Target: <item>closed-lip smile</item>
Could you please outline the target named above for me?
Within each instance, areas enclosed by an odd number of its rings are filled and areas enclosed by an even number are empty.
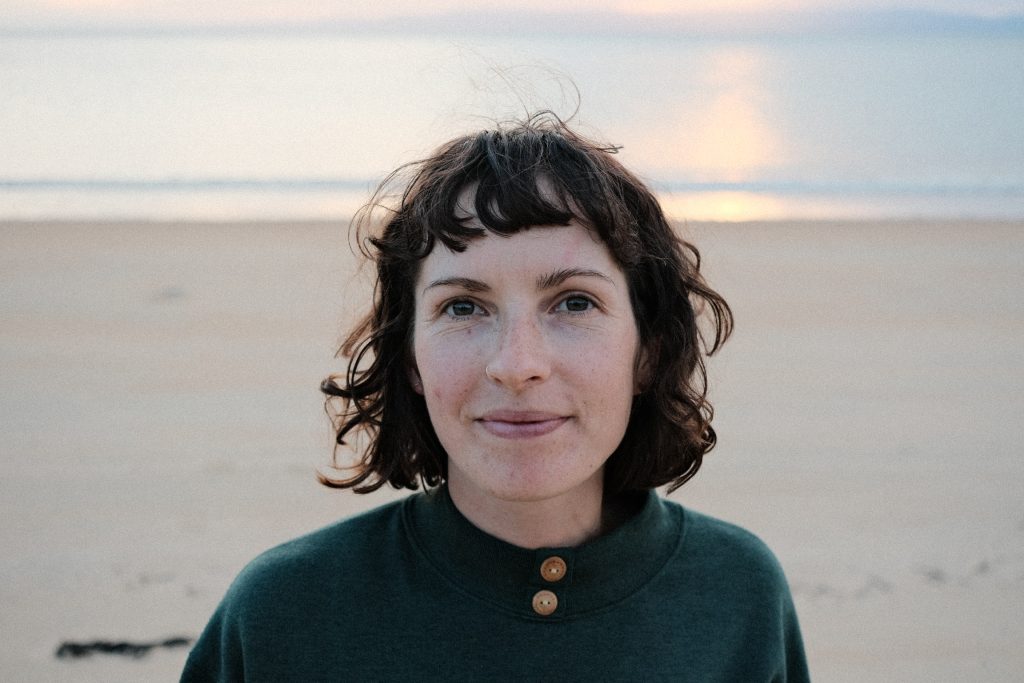
[[[561,414],[544,411],[497,410],[488,412],[484,414],[476,420],[486,431],[495,436],[512,439],[531,438],[545,435],[556,430],[571,418]]]

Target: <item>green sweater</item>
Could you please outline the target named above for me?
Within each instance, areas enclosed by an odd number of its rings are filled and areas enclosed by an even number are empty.
[[[234,582],[189,656],[181,681],[498,680],[543,680],[806,681],[808,676],[800,632],[786,581],[776,559],[762,542],[742,529],[694,512],[649,493],[638,513],[612,532],[575,548],[525,550],[491,537],[462,517],[444,489],[415,495],[278,546],[253,560]]]

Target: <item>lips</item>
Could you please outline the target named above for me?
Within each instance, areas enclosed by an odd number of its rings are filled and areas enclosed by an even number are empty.
[[[486,413],[476,420],[486,431],[495,436],[502,438],[514,439],[539,437],[553,432],[567,422],[571,418],[559,414],[542,411],[513,411],[501,410]]]

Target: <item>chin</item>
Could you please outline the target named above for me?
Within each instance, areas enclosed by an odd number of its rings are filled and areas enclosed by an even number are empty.
[[[494,499],[506,502],[519,503],[535,503],[550,499],[559,495],[564,491],[554,490],[539,486],[509,485],[490,489],[488,492]]]
[[[600,489],[603,484],[601,469],[595,473],[586,473],[576,477],[566,477],[564,473],[541,471],[525,474],[521,472],[507,480],[490,482],[484,490],[496,500],[515,503],[537,503],[573,494],[585,494],[595,488]],[[595,476],[599,478],[597,487],[594,481]]]

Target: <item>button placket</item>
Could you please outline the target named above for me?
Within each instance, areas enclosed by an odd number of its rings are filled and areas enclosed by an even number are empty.
[[[557,618],[564,615],[566,607],[565,594],[571,583],[573,549],[561,549],[557,551],[550,549],[536,551],[533,577],[529,580],[533,587],[531,594],[531,606],[534,613],[543,617]]]

